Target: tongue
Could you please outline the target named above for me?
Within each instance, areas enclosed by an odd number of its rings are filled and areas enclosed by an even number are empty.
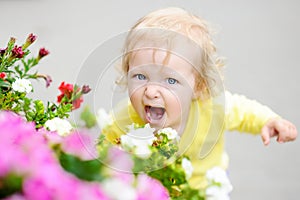
[[[150,107],[149,112],[152,119],[157,120],[161,119],[164,113],[164,109],[162,108],[154,107]]]

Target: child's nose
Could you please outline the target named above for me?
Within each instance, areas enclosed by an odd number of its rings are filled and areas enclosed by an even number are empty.
[[[145,88],[145,96],[146,94],[147,98],[152,99],[159,98],[160,94],[160,88],[159,90],[160,86],[159,85],[151,83],[148,83]]]

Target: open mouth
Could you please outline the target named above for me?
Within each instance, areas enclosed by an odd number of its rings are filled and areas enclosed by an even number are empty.
[[[165,109],[161,107],[155,107],[149,106],[145,106],[146,119],[151,123],[157,121],[157,120],[161,120],[163,118],[165,111]]]

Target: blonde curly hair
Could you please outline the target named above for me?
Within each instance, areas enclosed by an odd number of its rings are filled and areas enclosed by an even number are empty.
[[[211,33],[207,22],[203,19],[190,13],[183,9],[175,7],[171,7],[154,11],[139,19],[130,30],[126,38],[123,50],[121,65],[121,72],[124,78],[127,74],[129,68],[130,60],[133,59],[136,52],[142,49],[146,49],[150,48],[156,51],[167,51],[167,57],[171,54],[176,54],[184,59],[194,66],[195,72],[195,91],[199,93],[200,98],[205,99],[218,94],[222,88],[218,82],[223,80],[219,70],[223,67],[223,59],[217,57],[216,48],[211,37]],[[124,79],[120,79],[117,83],[124,83]],[[189,56],[192,51],[193,57]],[[168,58],[165,59],[167,62]]]

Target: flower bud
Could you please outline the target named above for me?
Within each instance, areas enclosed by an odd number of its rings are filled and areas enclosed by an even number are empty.
[[[32,32],[30,35],[29,33],[29,37],[28,35],[26,42],[30,43],[31,44],[36,40],[37,36],[35,34],[34,36]]]
[[[37,76],[35,77],[39,78],[43,78],[46,82],[46,87],[49,87],[52,81],[52,78],[48,75],[41,74],[37,74]]]
[[[23,49],[25,49],[29,46],[36,40],[37,36],[32,33],[30,33],[27,38],[25,44],[23,45]]]
[[[81,92],[84,94],[86,94],[90,92],[91,90],[91,88],[87,85],[83,85],[82,88]]]
[[[9,41],[10,46],[11,45],[14,45],[16,41],[17,40],[13,37],[11,37]]]
[[[37,59],[39,60],[44,57],[48,55],[49,53],[49,51],[44,48],[42,48],[39,50],[39,54]]]

